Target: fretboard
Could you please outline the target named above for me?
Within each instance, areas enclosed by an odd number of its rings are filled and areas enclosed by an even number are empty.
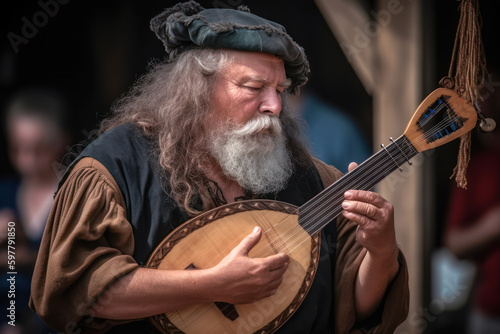
[[[299,209],[299,224],[311,235],[322,229],[342,212],[342,208],[341,204],[344,199],[344,194],[348,189],[363,190],[369,190],[386,177],[401,166],[409,162],[409,159],[416,155],[418,152],[406,137],[403,135],[366,160],[351,172],[346,174],[341,178],[304,204]]]

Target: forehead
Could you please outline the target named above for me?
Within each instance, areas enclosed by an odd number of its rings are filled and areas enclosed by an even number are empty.
[[[277,56],[265,53],[244,51],[239,51],[231,50],[229,53],[231,60],[230,64],[224,69],[223,73],[231,76],[235,78],[251,77],[255,77],[271,83],[280,83],[286,80],[286,75],[284,67],[284,61],[277,57]]]

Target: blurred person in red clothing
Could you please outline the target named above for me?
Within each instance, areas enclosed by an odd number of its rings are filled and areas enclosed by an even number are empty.
[[[445,237],[445,242],[450,251],[459,259],[468,259],[474,261],[477,266],[476,285],[473,294],[471,315],[469,320],[468,333],[500,333],[500,129],[497,125],[496,130],[478,136],[480,148],[472,157],[467,173],[467,189],[455,188],[452,193]],[[492,118],[499,124],[500,106],[500,91],[496,86],[493,91],[486,92],[483,97],[482,109],[485,115]]]

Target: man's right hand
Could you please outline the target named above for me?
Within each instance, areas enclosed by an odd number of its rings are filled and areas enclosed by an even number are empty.
[[[119,279],[106,293],[104,300],[98,299],[90,312],[95,317],[110,319],[137,319],[181,309],[194,305],[210,302],[225,302],[235,304],[251,303],[272,295],[276,292],[288,267],[289,257],[282,253],[263,258],[252,258],[247,255],[250,251],[260,240],[262,233],[259,228],[245,238],[225,257],[215,266],[209,269],[189,270],[160,270],[140,267]]]
[[[262,235],[261,229],[257,226],[253,232],[243,239],[238,246],[233,249],[219,264],[212,269],[219,284],[219,291],[214,291],[216,296],[214,301],[221,301],[236,304],[242,304],[251,303],[275,294],[283,279],[283,276],[288,267],[289,259],[288,255],[282,253],[263,258],[251,258],[247,255],[253,247],[258,243]]]

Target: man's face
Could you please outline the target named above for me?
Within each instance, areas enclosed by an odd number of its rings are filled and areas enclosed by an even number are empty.
[[[236,181],[244,188],[257,194],[261,193],[276,192],[284,188],[293,170],[293,167],[287,147],[285,134],[282,130],[281,122],[278,117],[282,107],[281,93],[287,88],[289,83],[286,79],[283,62],[272,55],[246,52],[234,52],[234,61],[222,73],[217,81],[213,107],[215,107],[210,116],[209,123],[211,136],[210,145],[210,150],[223,172],[228,178]]]
[[[26,177],[45,177],[48,173],[53,173],[52,164],[57,158],[60,143],[56,140],[58,131],[56,131],[55,127],[47,121],[33,117],[27,116],[16,116],[10,121],[9,128],[10,158],[12,163],[19,173]]]
[[[273,116],[278,116],[282,108],[281,94],[290,84],[290,80],[287,80],[283,61],[275,56],[263,53],[239,51],[231,51],[232,61],[230,65],[223,70],[216,83],[211,120],[220,123],[230,122],[242,125],[260,114],[265,114]]]

